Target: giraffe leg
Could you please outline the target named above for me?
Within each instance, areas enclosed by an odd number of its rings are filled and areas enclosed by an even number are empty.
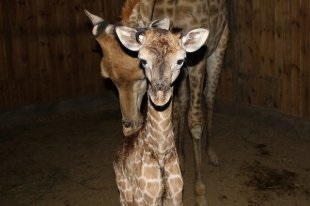
[[[184,128],[185,122],[185,118],[188,106],[189,94],[188,95],[187,78],[188,74],[186,69],[184,69],[178,85],[177,91],[177,95],[174,99],[173,117],[174,129],[174,135],[175,135],[178,154],[180,167],[182,172],[184,172],[185,153],[184,149],[185,127]]]
[[[184,154],[181,154],[182,152],[179,147],[180,142],[179,131],[179,123],[180,119],[179,115],[180,109],[180,104],[178,99],[176,95],[173,100],[173,129],[175,140],[176,145],[179,156],[180,165],[182,172],[183,170],[183,164],[182,157],[180,157]]]
[[[142,193],[138,195],[141,197],[140,200],[135,201],[136,205],[143,206],[149,205],[152,206],[162,205],[162,199],[164,191],[163,178],[162,170],[159,166],[158,161],[155,157],[154,159],[153,153],[149,152],[145,152],[142,157],[141,162],[138,168],[142,171],[140,173],[140,171],[135,174],[137,179],[137,186],[141,192]]]
[[[182,176],[178,162],[178,155],[176,151],[174,151],[171,155],[171,156],[165,159],[164,170],[164,178],[165,192],[165,196],[163,199],[163,206],[182,206],[183,204],[182,198],[183,188],[183,181]]]
[[[133,196],[132,189],[128,181],[126,175],[121,171],[123,171],[118,162],[114,162],[113,165],[114,171],[115,173],[117,186],[120,193],[120,205],[123,206],[132,205],[133,203]]]
[[[212,147],[210,140],[212,136],[212,128],[213,112],[214,102],[216,90],[218,83],[219,78],[221,73],[222,65],[224,57],[225,49],[227,48],[228,34],[228,27],[226,26],[223,33],[218,46],[214,52],[208,57],[207,62],[207,80],[205,90],[204,92],[205,96],[205,101],[207,108],[207,128],[206,149],[209,160],[210,163],[216,166],[219,166],[220,164],[219,160],[217,156]]]
[[[201,139],[203,128],[203,117],[201,103],[201,95],[203,86],[205,67],[205,60],[202,60],[194,67],[189,68],[189,72],[190,94],[190,105],[188,115],[188,119],[189,127],[193,141],[194,152],[195,164],[195,189],[196,201],[198,205],[207,205],[205,193],[206,193],[205,184],[202,177],[201,170]]]

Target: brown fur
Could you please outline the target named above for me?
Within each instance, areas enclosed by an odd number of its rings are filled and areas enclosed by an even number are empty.
[[[121,17],[124,22],[129,21],[130,17],[130,15],[131,15],[134,8],[140,0],[126,0],[123,6],[122,11]]]
[[[142,69],[139,68],[139,60],[135,56],[131,56],[122,48],[114,35],[106,33],[97,38],[103,52],[103,57],[101,61],[101,69],[103,76],[110,78],[113,82],[117,88],[119,93],[119,98],[123,100],[120,103],[123,119],[130,122],[132,126],[128,130],[128,128],[123,127],[123,131],[125,136],[129,135],[136,130],[140,128],[143,119],[140,113],[137,109],[137,96],[140,91],[137,91],[137,84],[141,84],[145,77]]]
[[[146,45],[150,48],[154,48],[155,49],[151,50],[152,52],[156,53],[157,49],[155,48],[159,47],[162,48],[160,55],[161,56],[157,56],[157,58],[164,58],[167,54],[172,53],[176,51],[178,47],[178,42],[173,41],[173,38],[174,40],[176,35],[178,39],[179,37],[180,39],[180,34],[178,33],[170,33],[167,30],[156,30],[158,31],[153,33],[147,38],[154,39],[152,40],[150,45]],[[153,46],[156,45],[157,47]],[[149,33],[151,32],[149,31],[148,31]],[[168,33],[170,34],[168,35],[167,35]],[[169,38],[168,40],[166,39]]]
[[[100,34],[95,36],[102,50],[103,54],[100,65],[102,75],[107,78],[110,78],[118,89],[119,97],[121,99],[120,104],[122,114],[123,130],[124,135],[127,136],[138,130],[142,126],[143,118],[139,110],[137,105],[142,103],[141,102],[142,97],[146,90],[146,83],[143,71],[139,66],[139,61],[136,57],[136,53],[132,53],[125,49],[121,46],[112,29],[102,31]],[[131,15],[136,13],[139,0],[127,0],[123,7],[122,16],[123,19],[121,23],[128,26],[135,26],[135,15]],[[130,15],[134,17],[132,19]]]
[[[105,34],[98,37],[98,41],[103,51],[104,57],[100,65],[105,69],[105,72],[109,74],[109,78],[116,82],[120,84],[124,84],[131,81],[141,79],[141,76],[143,76],[143,71],[136,68],[139,64],[139,60],[135,57],[128,55],[120,46],[114,35],[109,34]],[[117,72],[121,70],[123,72]]]
[[[120,147],[117,151],[116,162],[120,161],[124,161],[125,158],[129,156],[127,155],[132,152],[137,145],[139,144],[139,140],[138,138],[141,132],[145,130],[145,124],[143,124],[143,125],[140,130],[139,130],[128,136],[124,136],[123,138],[123,142],[122,147]],[[120,160],[121,159],[123,160]]]

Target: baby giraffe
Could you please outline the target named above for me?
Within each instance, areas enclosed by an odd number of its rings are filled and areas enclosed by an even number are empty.
[[[121,43],[130,50],[138,52],[138,57],[145,71],[145,74],[148,81],[148,105],[147,118],[143,127],[136,133],[130,136],[124,137],[123,145],[114,164],[117,185],[120,193],[120,199],[121,205],[142,205],[146,206],[159,205],[182,205],[183,180],[181,174],[178,157],[175,146],[172,122],[172,106],[173,84],[178,76],[186,56],[186,52],[193,52],[199,49],[203,45],[207,38],[209,31],[201,28],[192,30],[185,35],[169,31],[170,19],[162,19],[164,20],[154,22],[147,28],[139,30],[122,26],[116,28],[116,33]]]

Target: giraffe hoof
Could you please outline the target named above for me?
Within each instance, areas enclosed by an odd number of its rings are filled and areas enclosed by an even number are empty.
[[[207,203],[206,195],[205,197],[206,191],[205,184],[201,181],[197,181],[195,185],[195,191],[196,205],[199,206],[205,206],[209,205]]]
[[[208,204],[205,196],[203,195],[204,196],[200,196],[196,195],[196,205],[199,206],[208,206]]]

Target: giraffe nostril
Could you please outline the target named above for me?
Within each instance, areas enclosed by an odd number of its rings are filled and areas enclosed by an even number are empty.
[[[162,80],[159,80],[153,83],[153,87],[157,90],[163,91],[166,90],[167,86],[166,82]]]
[[[132,123],[130,121],[122,120],[122,123],[125,128],[127,128],[131,127]]]

